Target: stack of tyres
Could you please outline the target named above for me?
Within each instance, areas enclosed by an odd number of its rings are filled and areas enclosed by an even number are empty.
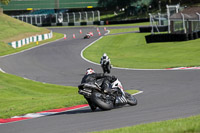
[[[197,32],[193,32],[193,37],[194,39],[198,39],[198,33]]]
[[[198,34],[198,38],[200,38],[200,31],[198,31],[197,34]]]

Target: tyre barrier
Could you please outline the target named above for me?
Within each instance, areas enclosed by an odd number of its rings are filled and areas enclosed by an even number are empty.
[[[198,34],[198,38],[200,38],[200,31],[198,31],[197,34]]]
[[[29,44],[33,42],[37,42],[37,44],[40,40],[41,41],[52,38],[53,36],[53,32],[51,31],[50,33],[39,35],[28,37],[21,40],[15,41],[8,43],[8,45],[12,46],[14,48],[18,48],[23,46],[27,44]]]
[[[170,35],[170,33],[164,34],[153,34],[145,36],[146,41],[147,43],[160,42],[170,42],[181,41],[185,41],[192,40],[200,38],[200,31],[196,32],[195,32],[187,34],[182,33],[178,34],[171,33]]]
[[[102,25],[117,24],[123,24],[136,23],[145,22],[149,22],[149,18],[143,18],[143,19],[127,20],[111,21],[113,20],[100,21],[96,21],[80,22],[68,22],[56,23],[52,23],[49,21],[48,23],[48,21],[44,23],[37,24],[33,24],[33,25],[38,26],[43,26],[41,27],[50,26],[76,26],[91,25]]]
[[[158,32],[159,29],[159,32],[163,32],[168,31],[168,26],[159,26],[156,28],[154,25],[153,30],[154,32]],[[139,31],[142,33],[152,32],[150,31],[152,31],[152,27],[150,26],[146,27],[139,27]],[[158,28],[158,30],[156,29]]]
[[[93,25],[104,25],[105,22],[103,21],[92,21],[88,22],[69,22],[55,23],[49,23],[37,24],[33,24],[33,25],[41,27],[42,25],[42,27],[49,26],[78,26]]]
[[[108,20],[104,21],[104,25],[115,24],[123,24],[136,23],[145,22],[149,22],[149,18],[144,18],[142,19],[127,20],[122,20],[116,21]]]

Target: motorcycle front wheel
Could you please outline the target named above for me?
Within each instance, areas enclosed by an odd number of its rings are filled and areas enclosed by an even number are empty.
[[[125,96],[127,100],[127,103],[132,106],[138,105],[137,104],[137,99],[132,95],[126,92],[125,91]]]
[[[105,95],[99,92],[95,91],[92,93],[91,99],[93,103],[94,102],[96,106],[98,106],[100,109],[105,110],[111,110],[114,106],[112,100],[110,100],[110,98],[105,96]]]

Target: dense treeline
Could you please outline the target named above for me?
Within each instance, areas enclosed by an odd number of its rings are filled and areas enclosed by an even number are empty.
[[[142,3],[141,0],[99,0],[98,3],[100,6],[105,8],[109,10],[117,10],[115,11],[122,9],[122,8],[126,9],[133,5],[135,3],[140,3],[139,7],[140,6],[151,6],[152,8],[157,7],[160,5],[164,7],[166,7],[167,4],[171,4],[175,5],[173,4],[189,5],[193,5],[197,3],[200,3],[200,1],[198,0],[149,0],[148,4],[146,3]]]
[[[0,3],[7,5],[10,1],[11,0],[0,0]]]

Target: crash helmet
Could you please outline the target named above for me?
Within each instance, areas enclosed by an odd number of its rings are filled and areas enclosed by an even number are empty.
[[[103,54],[103,59],[107,59],[108,58],[106,53]]]
[[[92,74],[96,72],[91,68],[88,68],[86,71],[86,75]]]

